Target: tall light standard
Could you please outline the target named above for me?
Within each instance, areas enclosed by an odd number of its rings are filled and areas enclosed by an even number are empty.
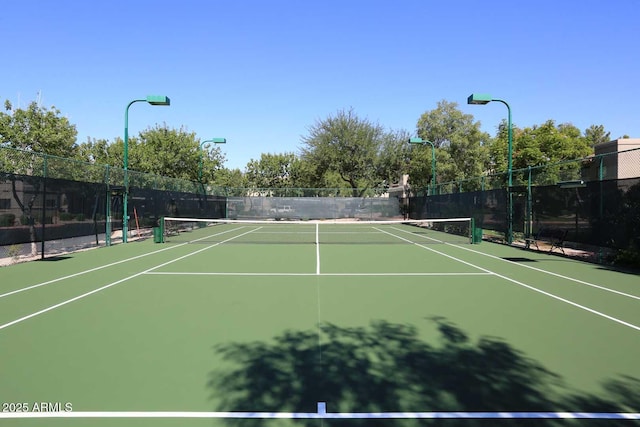
[[[511,109],[509,105],[506,101],[499,99],[493,99],[489,94],[473,94],[468,97],[467,102],[469,104],[484,105],[493,101],[502,103],[507,107],[508,113],[508,163],[507,168],[508,190],[508,220],[507,241],[508,245],[513,243],[513,199],[511,190],[512,184],[512,120]]]
[[[431,141],[425,140],[419,137],[411,138],[409,140],[409,144],[418,144],[422,145],[429,144],[431,147],[432,164],[431,167],[432,172],[431,187],[431,195],[435,194],[436,182],[436,167],[435,146]]]
[[[124,136],[124,183],[123,206],[123,243],[128,243],[127,233],[128,235],[128,195],[129,191],[128,172],[128,114],[129,108],[133,103],[140,102],[145,102],[155,106],[170,106],[170,99],[166,96],[148,96],[144,99],[137,99],[133,100],[126,106],[125,113]]]
[[[214,138],[200,142],[200,158],[199,163],[198,180],[201,184],[202,182],[203,164],[203,156],[202,149],[205,143],[223,144],[227,143],[225,138]]]

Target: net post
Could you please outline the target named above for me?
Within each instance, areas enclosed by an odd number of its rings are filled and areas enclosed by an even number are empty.
[[[470,243],[473,244],[477,243],[475,240],[476,232],[475,225],[475,221],[473,217],[471,217],[470,220]]]

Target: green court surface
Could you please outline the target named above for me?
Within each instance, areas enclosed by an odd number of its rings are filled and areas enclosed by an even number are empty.
[[[553,255],[484,242],[478,245],[444,242],[435,231],[424,232],[408,225],[378,225],[343,234],[341,229],[304,231],[311,235],[297,241],[275,231],[266,240],[254,238],[266,228],[260,225],[232,224],[197,229],[181,240],[169,238],[167,243],[133,242],[0,269],[0,426],[29,426],[383,426],[639,425],[640,414],[640,276]]]

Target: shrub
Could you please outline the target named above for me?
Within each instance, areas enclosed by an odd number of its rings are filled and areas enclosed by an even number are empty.
[[[621,250],[617,253],[613,262],[616,265],[635,268],[640,268],[640,251],[634,248],[630,249],[625,249]]]
[[[15,260],[19,257],[22,249],[22,245],[18,244],[14,244],[9,247],[8,252],[9,257]]]
[[[0,214],[0,226],[3,227],[9,227],[14,226],[15,222],[15,215],[13,214],[7,213],[5,214]]]
[[[20,221],[21,225],[34,225],[35,223],[35,218],[27,216],[28,215],[23,215],[20,217]]]

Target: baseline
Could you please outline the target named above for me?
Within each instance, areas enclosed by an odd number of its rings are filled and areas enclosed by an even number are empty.
[[[401,273],[280,273],[266,272],[262,273],[250,272],[245,273],[241,272],[160,272],[152,271],[143,274],[154,275],[158,275],[199,276],[285,276],[368,276],[480,276],[491,275],[494,273],[481,272],[471,273],[467,272],[455,273],[440,273],[436,272],[414,273],[409,272]]]
[[[496,420],[515,419],[575,419],[640,420],[640,413],[636,412],[497,412],[384,412],[344,412],[326,412],[321,404],[317,412],[203,412],[155,411],[110,411],[106,412],[92,411],[62,412],[0,412],[0,419],[55,418],[178,418],[182,419],[193,418],[220,419],[492,419]]]

